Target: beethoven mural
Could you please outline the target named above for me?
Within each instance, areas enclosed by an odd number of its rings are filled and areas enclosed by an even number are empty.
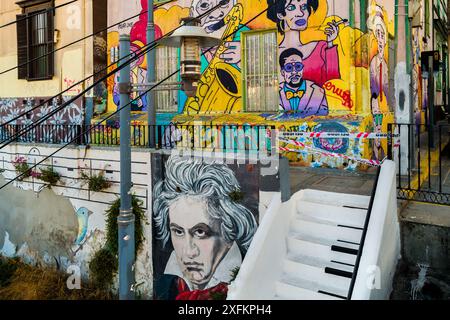
[[[184,158],[172,154],[164,165],[165,178],[156,183],[153,193],[154,263],[155,299],[176,299],[179,295],[198,290],[215,290],[217,286],[224,286],[230,282],[233,270],[239,267],[257,228],[256,216],[259,190],[257,184],[259,173],[255,170],[245,173],[246,179],[254,180],[255,184],[249,189],[242,188],[237,178],[239,174],[226,165],[215,162],[205,162],[200,158]],[[235,196],[242,192],[251,201],[246,203]]]

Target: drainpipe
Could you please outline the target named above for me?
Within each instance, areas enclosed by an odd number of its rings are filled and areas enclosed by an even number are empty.
[[[120,213],[118,219],[119,270],[119,300],[134,300],[134,294],[133,290],[134,282],[134,267],[135,251],[134,228],[135,218],[132,211],[131,192],[131,128],[130,124],[131,120],[130,91],[130,64],[127,64],[124,68],[120,70],[119,88],[120,96],[120,194]],[[120,65],[129,62],[126,58],[130,53],[130,37],[127,33],[120,35]]]
[[[155,148],[156,116],[155,98],[155,94],[153,90],[150,90],[147,94],[147,118],[149,138],[149,148]],[[151,85],[155,83],[156,79],[156,72],[155,68],[156,62],[156,53],[155,49],[147,51],[147,83]],[[147,44],[153,43],[155,39],[155,35],[154,16],[153,0],[148,0],[148,13],[147,36]]]

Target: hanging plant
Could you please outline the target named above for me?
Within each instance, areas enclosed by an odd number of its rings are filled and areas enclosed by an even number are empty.
[[[102,170],[98,175],[93,174],[89,176],[83,172],[81,172],[81,179],[83,179],[88,185],[88,189],[91,191],[95,192],[99,192],[108,188],[111,187],[112,183],[105,178]]]
[[[53,167],[49,167],[51,166],[48,167],[44,169],[41,169],[41,172],[39,178],[41,180],[48,183],[49,185],[53,186],[57,184],[61,177],[61,176],[58,172],[54,171]]]
[[[39,177],[39,173],[30,169],[30,167],[27,162],[26,158],[20,156],[15,158],[16,159],[12,161],[12,163],[16,171],[20,177],[17,180],[21,181],[31,176],[37,178]]]
[[[117,272],[118,262],[118,225],[117,220],[120,210],[120,198],[114,201],[106,212],[106,242],[104,246],[94,254],[89,264],[92,279],[99,287],[104,288],[110,287]],[[144,236],[143,223],[148,224],[143,207],[143,202],[134,195],[132,197],[132,211],[135,217],[135,258],[141,249],[145,238]]]

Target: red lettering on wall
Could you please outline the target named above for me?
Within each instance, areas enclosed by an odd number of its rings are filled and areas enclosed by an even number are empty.
[[[351,95],[349,90],[344,91],[343,89],[339,88],[337,88],[334,84],[330,82],[326,82],[324,85],[324,89],[331,92],[336,95],[340,97],[342,100],[342,105],[347,108],[351,110],[353,107],[353,102],[351,98]]]

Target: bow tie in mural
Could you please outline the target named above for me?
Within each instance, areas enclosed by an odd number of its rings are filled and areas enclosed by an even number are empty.
[[[286,94],[286,98],[289,100],[293,98],[302,98],[304,94],[304,91],[293,92],[291,91],[287,91]]]

